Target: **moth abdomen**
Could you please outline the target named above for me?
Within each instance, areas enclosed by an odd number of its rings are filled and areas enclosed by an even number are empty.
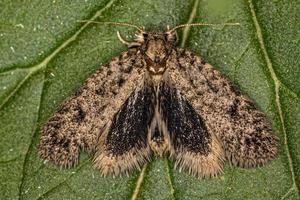
[[[163,121],[161,121],[161,118],[158,112],[158,108],[156,106],[156,115],[154,118],[149,131],[148,140],[152,151],[156,154],[160,156],[162,156],[168,154],[170,151],[170,147],[169,136],[166,134],[168,133],[164,133],[162,125]]]

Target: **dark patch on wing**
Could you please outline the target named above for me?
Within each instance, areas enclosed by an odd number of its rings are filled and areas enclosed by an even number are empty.
[[[105,88],[104,90],[103,86],[100,87],[95,90],[95,94],[102,96],[105,94]]]
[[[207,86],[215,93],[218,93],[219,90],[215,85],[211,84],[211,82],[206,79]]]
[[[61,105],[58,110],[57,112],[60,114],[62,114],[62,115],[68,112],[69,112],[70,107],[69,107],[66,105]]]
[[[228,84],[231,92],[235,94],[237,95],[235,96],[240,96],[241,94],[241,92],[238,87],[237,87],[233,84],[230,83]]]
[[[208,154],[210,150],[209,148],[209,144],[211,141],[211,137],[207,130],[203,120],[184,96],[174,87],[170,87],[166,82],[162,82],[159,88],[158,99],[161,113],[167,125],[168,130],[170,134],[171,141],[175,149],[183,148],[189,151],[196,153],[200,153],[204,155]]]
[[[124,78],[122,77],[121,76],[118,80],[118,86],[121,87],[122,87],[125,82]]]
[[[227,111],[227,113],[231,119],[237,119],[239,117],[238,108],[238,103],[239,103],[236,99],[229,107]]]
[[[251,101],[249,100],[245,100],[245,108],[247,111],[256,110],[257,109],[255,104]]]
[[[76,107],[75,111],[78,111],[76,112],[75,113],[74,118],[75,122],[80,123],[83,121],[86,115],[86,112],[85,112],[79,102]]]
[[[115,155],[120,155],[129,150],[135,148],[139,149],[145,147],[147,142],[147,136],[148,128],[150,125],[154,115],[155,99],[155,93],[154,89],[152,85],[147,85],[139,90],[133,91],[129,97],[122,106],[118,112],[113,118],[111,127],[108,133],[106,144],[109,151]]]

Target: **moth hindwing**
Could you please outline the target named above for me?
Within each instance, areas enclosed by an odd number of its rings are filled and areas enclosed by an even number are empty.
[[[39,154],[43,159],[52,161],[59,166],[68,167],[72,166],[78,162],[80,150],[85,150],[94,154],[93,164],[104,175],[110,174],[119,175],[140,167],[151,159],[152,154],[157,154],[161,156],[168,155],[175,161],[175,166],[199,177],[215,176],[222,171],[224,161],[228,160],[231,164],[246,167],[262,165],[274,158],[278,150],[278,139],[272,132],[271,126],[266,117],[249,98],[238,91],[229,80],[200,57],[187,50],[176,47],[176,33],[174,28],[166,32],[158,33],[140,30],[135,41],[128,44],[129,49],[113,59],[88,78],[80,89],[72,96],[65,100],[59,108],[42,128],[39,146]]]

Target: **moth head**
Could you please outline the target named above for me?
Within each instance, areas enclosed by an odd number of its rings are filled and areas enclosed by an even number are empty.
[[[176,44],[177,40],[177,36],[176,32],[171,32],[173,33],[167,32],[145,32],[143,31],[137,35],[135,42],[139,44],[139,48],[141,52],[144,56],[145,61],[147,64],[148,69],[150,73],[155,74],[161,74],[165,71],[166,67],[166,62],[168,58]]]
[[[117,33],[119,38],[122,43],[128,45],[128,48],[138,49],[142,54],[147,65],[148,70],[151,74],[158,75],[163,74],[166,69],[166,63],[171,53],[174,48],[177,41],[177,35],[176,30],[180,28],[194,26],[214,26],[219,24],[199,23],[191,23],[178,25],[170,29],[168,26],[166,32],[146,32],[144,27],[140,27],[129,23],[123,22],[100,22],[88,20],[82,20],[79,22],[83,22],[101,24],[127,26],[136,28],[139,32],[134,42],[126,42],[120,35],[118,31]],[[239,25],[239,23],[223,23],[222,26],[229,25]]]

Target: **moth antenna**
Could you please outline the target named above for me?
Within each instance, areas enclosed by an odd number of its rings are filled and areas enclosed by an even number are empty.
[[[127,46],[131,43],[128,42],[124,39],[122,37],[119,31],[117,31],[117,36],[120,41],[124,44],[126,44]]]
[[[168,32],[172,32],[179,28],[185,27],[196,26],[215,26],[219,25],[230,26],[236,26],[241,24],[239,23],[224,23],[220,24],[204,23],[190,23],[188,24],[183,24],[176,26],[169,30],[168,31]]]
[[[117,25],[126,26],[133,27],[142,32],[144,32],[144,28],[142,27],[137,26],[129,23],[123,22],[101,22],[89,20],[80,20],[77,22],[85,22],[98,24],[111,25]]]

